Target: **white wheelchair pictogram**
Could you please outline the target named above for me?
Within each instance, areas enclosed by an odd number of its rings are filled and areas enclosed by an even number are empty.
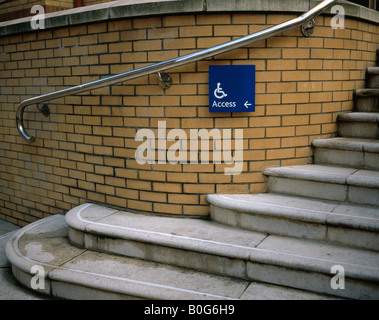
[[[227,95],[223,90],[221,87],[221,83],[218,83],[217,86],[216,90],[214,91],[214,95],[217,99],[221,99],[227,97]]]

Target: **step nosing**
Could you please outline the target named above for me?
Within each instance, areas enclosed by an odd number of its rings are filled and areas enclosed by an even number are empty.
[[[290,206],[286,206],[277,204],[268,203],[260,202],[256,201],[252,202],[248,200],[240,199],[230,198],[224,195],[219,195],[219,197],[229,200],[232,200],[238,202],[249,203],[261,205],[265,206],[276,207],[282,208],[291,209],[302,211],[312,212],[317,213],[328,214],[331,212],[327,211],[317,210],[303,208]],[[232,206],[231,204],[230,207]]]
[[[379,97],[379,89],[373,88],[367,88],[363,89],[359,89],[354,92],[356,96],[360,97],[364,97],[371,98]]]
[[[283,178],[304,180],[308,180],[318,182],[328,182],[345,185],[349,175],[344,173],[326,172],[321,170],[301,169],[296,169],[285,167],[276,168],[264,169],[263,174],[279,178]],[[334,177],[336,179],[331,179]]]
[[[65,267],[57,267],[53,269],[63,270],[78,273],[109,279],[143,285],[148,287],[152,287],[162,289],[166,289],[178,292],[187,293],[193,294],[199,296],[227,300],[238,300],[238,299],[204,292],[175,287],[173,286],[166,285],[138,280],[122,277],[114,276],[106,274],[93,272],[77,269]],[[55,280],[53,279],[61,280],[61,277],[51,274],[49,279]],[[71,282],[72,284],[72,279]]]
[[[332,149],[346,151],[354,151],[360,152],[379,153],[379,140],[375,139],[358,139],[360,138],[353,139],[338,137],[337,138],[325,139],[319,139],[312,142],[313,147],[317,148]]]
[[[379,67],[371,67],[367,68],[367,73],[371,75],[371,74],[378,75],[379,75]]]
[[[346,214],[342,213],[332,212],[331,213],[330,217],[339,216],[343,216],[349,218],[357,218],[359,220],[366,220],[375,221],[379,222],[379,219],[377,218],[365,217],[353,215]],[[377,229],[376,227],[375,229]],[[379,228],[378,229],[379,231]]]
[[[344,113],[338,114],[337,120],[343,122],[359,122],[378,123],[379,121],[379,113],[375,112],[352,112],[348,113]]]
[[[263,249],[259,249],[264,253],[270,253],[274,254],[298,258],[301,260],[295,261],[285,261],[287,262],[280,261],[281,263],[292,267],[298,263],[299,263],[305,267],[313,267],[312,263],[306,264],[303,259],[309,259],[307,260],[322,262],[329,263],[333,265],[340,265],[347,266],[356,267],[364,269],[379,271],[379,267],[369,266],[337,260],[328,259],[313,257],[292,253],[282,252],[273,250]],[[265,261],[271,261],[273,265],[278,263],[278,260],[271,256],[269,257],[265,257],[261,259],[252,260],[258,262]],[[327,265],[325,272],[330,274],[330,269]],[[320,268],[320,266],[316,266],[316,269]],[[250,261],[254,258],[251,256]],[[377,275],[379,281],[379,274],[378,276]]]
[[[379,176],[360,175],[360,172],[379,172],[376,170],[362,169],[344,166],[334,166],[318,164],[319,168],[327,168],[329,169],[334,168],[338,169],[339,168],[347,171],[344,173],[326,171],[313,167],[309,167],[309,169],[294,167],[284,167],[268,168],[263,170],[263,174],[271,177],[287,179],[302,180],[306,181],[326,183],[371,188],[379,188]],[[308,166],[304,165],[305,168]]]

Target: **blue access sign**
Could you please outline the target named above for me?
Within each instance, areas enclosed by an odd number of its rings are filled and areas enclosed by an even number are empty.
[[[210,66],[209,71],[209,112],[251,112],[255,111],[255,65],[223,65],[221,66]]]

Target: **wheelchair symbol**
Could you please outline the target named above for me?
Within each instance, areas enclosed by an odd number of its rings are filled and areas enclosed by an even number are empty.
[[[218,83],[217,86],[216,90],[214,91],[214,95],[217,99],[221,99],[225,97],[227,97],[227,95],[223,90],[221,87],[221,83]]]

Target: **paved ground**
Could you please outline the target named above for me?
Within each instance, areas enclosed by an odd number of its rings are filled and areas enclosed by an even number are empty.
[[[5,253],[5,247],[7,242],[13,234],[19,227],[12,224],[6,221],[0,220],[0,300],[41,300],[46,298],[39,295],[33,294],[28,291],[19,284],[15,280],[12,275],[10,265]]]

